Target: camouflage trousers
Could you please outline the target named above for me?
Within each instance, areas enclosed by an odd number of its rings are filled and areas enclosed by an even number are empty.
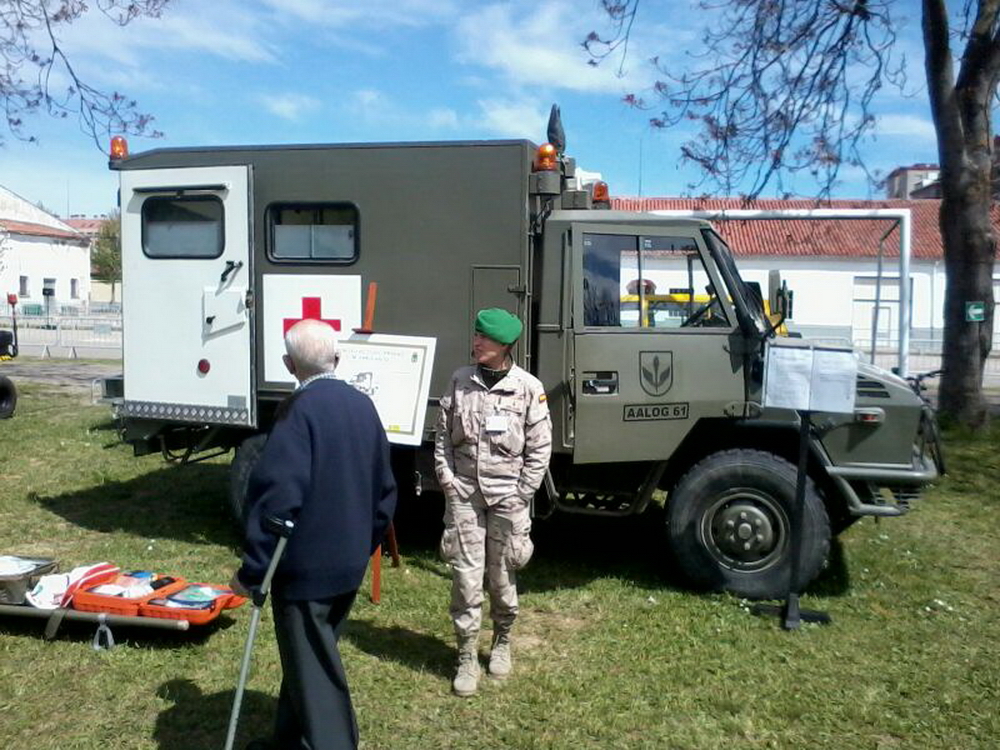
[[[452,567],[452,596],[450,610],[456,633],[460,638],[478,634],[481,625],[484,579],[490,598],[490,614],[495,631],[508,633],[519,611],[516,585],[516,571],[527,564],[534,549],[530,537],[531,523],[528,500],[511,496],[489,507],[477,487],[466,498],[463,491],[448,498],[444,518],[445,527],[440,546],[441,557]]]

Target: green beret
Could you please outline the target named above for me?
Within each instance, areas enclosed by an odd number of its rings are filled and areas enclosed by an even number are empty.
[[[506,310],[499,308],[482,309],[477,315],[475,326],[476,331],[499,343],[507,345],[512,344],[520,337],[523,327],[521,321],[514,315]]]

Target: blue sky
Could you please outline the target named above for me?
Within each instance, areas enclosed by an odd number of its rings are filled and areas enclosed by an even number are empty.
[[[680,196],[693,174],[677,162],[684,131],[651,131],[645,126],[649,115],[624,106],[621,95],[650,85],[652,73],[643,62],[654,55],[677,60],[696,48],[702,16],[690,9],[687,0],[645,0],[627,66],[620,78],[614,65],[591,68],[579,43],[591,29],[606,29],[597,0],[366,0],[212,0],[174,0],[159,20],[141,20],[121,30],[98,13],[90,13],[64,32],[62,41],[79,73],[95,87],[126,92],[155,117],[164,139],[129,139],[132,152],[163,146],[199,146],[261,143],[456,140],[522,137],[542,143],[550,104],[561,104],[569,151],[583,168],[601,172],[615,195],[638,195],[653,196]],[[72,121],[56,121],[39,114],[27,122],[39,144],[25,144],[10,137],[0,151],[0,184],[32,202],[41,202],[59,214],[101,215],[114,207],[117,185],[106,158]],[[905,14],[901,44],[908,57],[911,97],[887,90],[880,102],[877,138],[866,151],[870,167],[887,172],[899,165],[938,160],[923,82],[917,0],[901,0],[899,6]],[[857,170],[845,170],[838,197],[869,197],[868,187]],[[810,184],[796,183],[797,192],[809,192]]]

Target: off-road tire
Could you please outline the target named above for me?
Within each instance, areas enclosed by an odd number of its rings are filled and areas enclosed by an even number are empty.
[[[267,439],[267,434],[257,434],[245,439],[237,449],[230,467],[229,501],[232,515],[242,534],[245,530],[248,510],[246,500],[250,476],[260,457]]]
[[[797,470],[788,461],[767,452],[745,449],[734,449],[713,454],[693,466],[680,480],[668,498],[667,531],[674,560],[690,583],[697,588],[728,592],[752,599],[781,599],[788,593],[791,570],[791,515],[795,494]],[[827,559],[830,543],[830,524],[824,505],[812,480],[807,480],[803,513],[799,588],[803,589],[819,572]]]
[[[17,401],[17,392],[14,384],[10,379],[5,376],[0,375],[0,419],[4,419],[12,417],[14,413]]]

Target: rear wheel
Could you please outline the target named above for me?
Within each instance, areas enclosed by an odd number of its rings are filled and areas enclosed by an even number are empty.
[[[788,593],[791,570],[791,523],[797,472],[792,464],[772,454],[760,451],[737,449],[714,454],[695,465],[680,481],[668,499],[668,538],[677,563],[686,577],[696,586],[713,590],[725,590],[740,596],[757,599],[782,598]],[[824,505],[813,482],[808,479],[803,511],[801,557],[799,580],[801,590],[818,574],[828,555],[830,540],[830,525]]]
[[[245,530],[248,509],[246,500],[249,484],[250,476],[260,457],[267,439],[267,434],[258,434],[245,439],[237,449],[230,468],[230,476],[229,497],[231,512],[241,531]]]
[[[17,392],[13,382],[5,376],[0,376],[0,419],[11,418],[14,413],[17,401]]]

